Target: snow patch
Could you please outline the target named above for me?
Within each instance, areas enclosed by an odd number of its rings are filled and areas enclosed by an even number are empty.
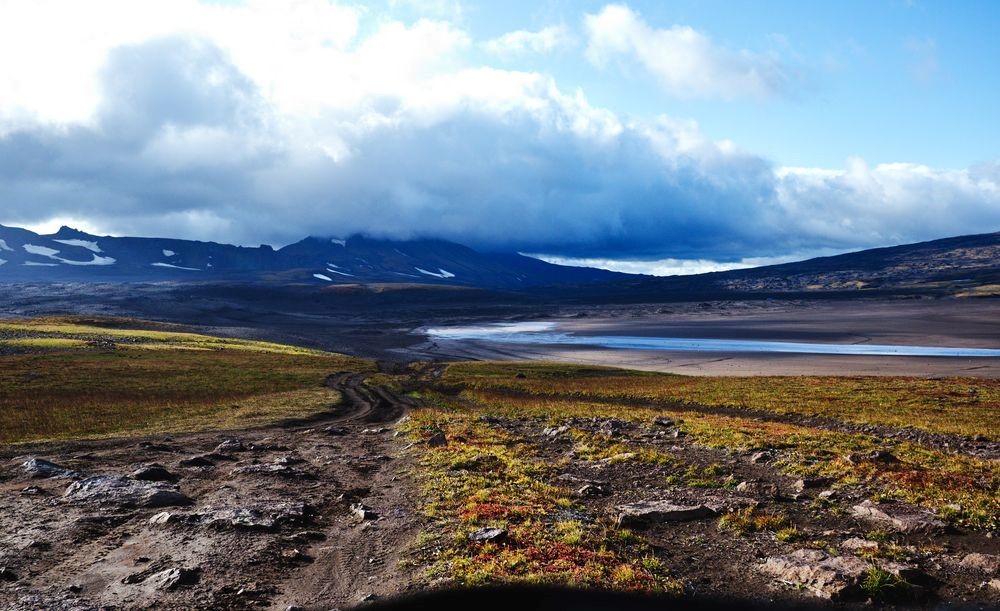
[[[116,259],[110,257],[95,255],[94,253],[92,261],[77,261],[69,260],[57,257],[54,257],[63,263],[76,266],[106,266],[116,263]]]
[[[2,259],[0,259],[0,266],[1,266],[7,263],[7,261]]]
[[[339,245],[342,247],[346,247],[346,240],[344,239],[330,239],[331,243]]]
[[[455,274],[449,272],[443,269],[439,268],[438,273],[433,272],[417,267],[415,267],[416,270],[421,273],[426,275],[443,279],[454,278]]]
[[[328,276],[321,274],[315,273],[317,274],[313,274],[313,277],[322,280],[329,282],[332,282],[332,278]]]
[[[341,275],[343,276],[354,277],[354,275],[349,273],[339,271],[331,269],[327,269],[326,272]]]
[[[59,254],[58,250],[42,246],[30,244],[23,245],[23,249],[29,253],[53,258],[53,255]]]
[[[23,263],[24,266],[38,266],[51,267],[55,267],[59,265],[58,263],[43,263],[28,261]]]
[[[163,249],[162,252],[165,257],[172,257],[178,254],[174,251],[166,249]]]
[[[52,241],[67,245],[81,247],[96,253],[101,253],[103,252],[96,241],[90,241],[75,239],[56,239]]]
[[[170,264],[157,262],[158,263],[152,263],[151,266],[158,267],[176,269],[184,270],[189,271],[202,271],[198,268],[184,267]]]
[[[57,256],[60,251],[47,247],[30,244],[25,244],[23,247],[28,253],[46,257],[65,264],[76,266],[104,266],[116,263],[116,259],[109,257],[104,257],[94,254],[92,260],[88,261],[76,261]],[[37,264],[37,265],[52,266],[57,264]],[[69,240],[68,242],[84,242],[77,240]],[[87,242],[87,244],[92,244],[96,248],[96,243]],[[89,250],[94,250],[88,247],[85,247]],[[101,252],[98,248],[97,252]]]
[[[13,252],[15,250],[14,249],[8,246],[6,242],[2,239],[0,239],[0,250],[5,251]]]

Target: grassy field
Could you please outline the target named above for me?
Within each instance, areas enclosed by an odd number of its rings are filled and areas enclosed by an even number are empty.
[[[894,377],[845,377],[813,376],[777,377],[693,377],[605,368],[526,363],[515,364],[464,363],[449,368],[447,380],[462,383],[472,389],[505,393],[523,393],[538,397],[571,398],[575,400],[684,403],[744,408],[784,414],[788,413],[827,417],[853,423],[915,428],[926,431],[1000,440],[1000,380],[966,378],[938,379]]]
[[[269,343],[217,338],[175,331],[170,326],[114,319],[41,319],[0,323],[0,429],[0,443],[111,436],[252,426],[289,418],[306,417],[337,403],[339,395],[321,385],[326,376],[341,369],[362,370],[370,367],[369,363],[344,356]]]

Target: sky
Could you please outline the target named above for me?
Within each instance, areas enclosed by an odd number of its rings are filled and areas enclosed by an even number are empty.
[[[370,2],[227,0],[0,0],[0,223],[48,231],[65,224],[99,234],[171,237],[281,246],[309,235],[449,239],[484,250],[520,251],[556,261],[659,274],[710,271],[1000,229],[1000,41],[1000,3],[885,0],[818,2],[677,0],[649,2],[405,0]]]

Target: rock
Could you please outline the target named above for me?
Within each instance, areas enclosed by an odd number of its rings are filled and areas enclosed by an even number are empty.
[[[151,525],[164,525],[169,523],[178,521],[179,516],[165,511],[156,514],[149,519],[148,523]]]
[[[71,584],[67,586],[66,590],[71,593],[76,594],[82,592],[83,588],[80,584]]]
[[[355,517],[364,523],[364,521],[377,520],[380,516],[369,507],[361,503],[355,503],[351,505],[351,510]]]
[[[560,436],[566,433],[570,430],[570,427],[566,425],[555,427],[547,427],[543,429],[542,434],[545,437],[551,438],[555,438]]]
[[[826,490],[821,492],[817,496],[818,498],[828,500],[836,497],[836,492],[833,490]]]
[[[995,592],[1000,592],[1000,579],[995,578],[986,583],[987,587]]]
[[[1000,570],[1000,556],[990,554],[976,553],[969,553],[961,560],[960,564],[963,568],[967,568],[982,571],[990,575],[996,575]]]
[[[622,462],[626,462],[631,460],[635,458],[637,454],[633,452],[623,452],[604,459],[602,459],[598,462],[609,464],[611,463]]]
[[[675,427],[676,423],[674,419],[666,417],[657,417],[652,420],[653,425],[661,427],[668,428]]]
[[[618,514],[616,521],[619,526],[638,526],[660,522],[689,521],[713,517],[719,513],[715,510],[702,504],[696,505],[680,505],[666,500],[653,500],[620,505],[615,508]]]
[[[65,499],[76,502],[87,502],[108,503],[134,507],[159,507],[188,505],[193,502],[190,498],[181,493],[176,485],[159,482],[144,482],[121,476],[102,475],[88,478],[71,484],[63,495]]]
[[[855,464],[866,462],[874,462],[886,464],[901,462],[890,452],[883,450],[875,450],[868,453],[851,453],[844,458],[850,463]]]
[[[33,478],[71,478],[76,477],[78,473],[47,460],[33,457],[23,463],[22,467],[25,473]]]
[[[608,486],[594,483],[586,483],[574,492],[577,497],[584,497],[605,496],[611,493]]]
[[[809,478],[802,478],[795,481],[792,485],[792,491],[800,493],[808,489],[813,489],[828,486],[833,483],[833,479],[824,477],[813,477]]]
[[[507,530],[500,528],[482,528],[472,532],[468,535],[468,539],[471,541],[480,543],[487,542],[499,541],[507,537]]]
[[[180,460],[179,465],[182,467],[214,467],[215,463],[203,455],[188,457],[187,459]]]
[[[320,430],[330,436],[343,436],[348,434],[348,429],[344,427],[340,426],[327,426]]]
[[[155,463],[141,466],[132,472],[131,477],[138,480],[147,481],[176,481],[178,477],[159,464]]]
[[[760,567],[763,572],[782,581],[805,589],[814,596],[827,599],[839,599],[858,592],[860,583],[870,566],[869,562],[852,555],[832,556],[821,551],[810,549],[799,549],[787,555],[768,557]]]
[[[444,432],[439,431],[430,437],[427,441],[427,445],[433,448],[439,448],[448,445],[448,438],[444,436]]]
[[[249,475],[273,475],[285,477],[308,477],[307,473],[292,468],[283,464],[270,463],[272,464],[256,464],[239,467],[231,471],[231,475],[238,475],[242,474]]]
[[[0,568],[0,581],[13,582],[18,580],[16,573],[8,567],[4,566]]]
[[[311,557],[297,548],[289,548],[282,550],[281,557],[285,560],[291,562],[308,562],[313,561]]]
[[[934,533],[946,530],[946,524],[925,510],[909,505],[901,503],[874,503],[869,499],[852,508],[852,513],[856,516],[874,523],[885,525],[905,533]]]
[[[137,447],[141,450],[155,452],[172,452],[176,449],[166,444],[149,442],[140,442]]]
[[[198,569],[178,568],[169,569],[152,574],[145,580],[147,584],[158,590],[171,590],[179,586],[186,585],[195,585],[198,581],[199,573]]]
[[[45,490],[37,486],[27,486],[20,491],[20,494],[26,496],[39,496],[49,494]]]
[[[285,609],[285,611],[305,611],[305,608],[297,605],[288,605]]]
[[[306,461],[300,457],[292,455],[287,455],[278,458],[274,462],[275,464],[288,466],[293,465],[305,463]]]
[[[243,506],[236,506],[208,507],[204,510],[194,515],[195,519],[207,525],[257,529],[272,529],[286,522],[298,522],[306,519],[307,511],[305,504],[301,502],[271,501],[260,501],[251,505]]]
[[[246,451],[248,449],[239,438],[231,438],[223,441],[217,445],[213,452],[217,454],[221,454]]]
[[[840,544],[840,548],[856,554],[860,552],[874,553],[878,551],[880,547],[879,543],[872,541],[856,537],[849,538]]]
[[[770,450],[763,451],[759,451],[753,454],[749,458],[749,462],[753,464],[760,464],[765,463],[771,460],[774,456],[774,452]]]
[[[735,491],[756,496],[774,497],[778,496],[778,489],[776,485],[771,483],[752,481],[744,481],[737,485]]]

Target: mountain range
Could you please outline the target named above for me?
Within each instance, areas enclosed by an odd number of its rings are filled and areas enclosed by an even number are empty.
[[[46,236],[25,229],[0,226],[0,281],[265,281],[287,283],[337,284],[350,283],[417,283],[507,289],[557,284],[574,284],[615,281],[629,276],[604,270],[556,265],[515,253],[483,253],[461,245],[439,240],[388,241],[353,235],[344,239],[309,237],[279,249],[269,246],[249,247],[176,239],[97,236],[67,227]]]
[[[576,296],[599,294],[612,299],[654,299],[688,294],[705,299],[719,294],[868,293],[877,292],[987,295],[1000,294],[1000,232],[948,238],[913,244],[873,249],[791,263],[687,276],[661,277],[632,275],[591,268],[556,265],[515,253],[483,253],[456,243],[430,239],[395,241],[356,236],[344,238],[310,237],[276,250],[270,246],[249,247],[176,239],[97,236],[67,227],[48,235],[0,225],[0,282],[93,281],[184,281],[263,282],[286,285],[403,284],[435,285],[510,290],[573,286]]]

